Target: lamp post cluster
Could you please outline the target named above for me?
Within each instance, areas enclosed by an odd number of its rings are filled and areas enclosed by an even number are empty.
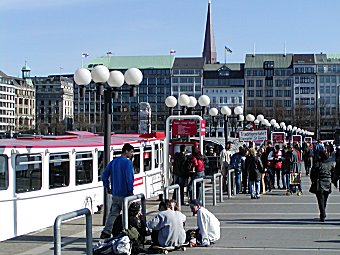
[[[166,106],[169,108],[169,115],[173,115],[175,110],[173,109],[178,105],[182,108],[176,112],[183,114],[193,114],[198,103],[201,108],[199,112],[202,117],[204,117],[206,110],[205,110],[210,104],[210,99],[207,95],[203,95],[198,98],[198,100],[192,96],[188,96],[182,93],[178,99],[178,100],[173,96],[168,96],[165,101]],[[227,106],[222,106],[220,110],[224,118],[224,135],[226,143],[228,142],[228,123],[230,122],[235,129],[234,133],[236,133],[237,122],[243,122],[244,120],[243,111],[242,107],[238,106],[232,109]],[[219,110],[215,107],[209,108],[209,115],[211,119],[210,124],[210,136],[213,135],[211,131],[213,126],[215,131],[215,135],[217,138],[217,118],[219,115]],[[235,123],[229,120],[235,119]]]
[[[201,106],[201,110],[200,114],[203,116],[205,113],[205,109],[210,103],[210,99],[208,96],[204,95],[200,96],[198,100],[195,97],[186,95],[187,94],[181,94],[178,100],[173,96],[168,96],[165,101],[166,106],[169,108],[169,116],[173,115],[174,111],[174,107],[176,107],[177,103],[181,106],[181,113],[184,114],[193,114],[194,110],[195,106],[196,108],[197,102]]]
[[[275,119],[268,120],[261,114],[259,114],[255,119],[255,116],[251,114],[247,114],[246,116],[246,120],[254,124],[256,130],[257,129],[264,127],[265,128],[269,131],[268,134],[268,139],[270,139],[270,133],[275,131],[279,131],[286,132],[288,136],[290,142],[292,139],[292,135],[294,134],[304,136],[313,136],[315,132],[311,132],[291,125],[286,126],[286,122],[282,122],[278,123]]]
[[[130,90],[125,90],[130,92],[130,96],[135,97],[136,95],[136,86],[142,82],[143,77],[142,73],[139,69],[135,68],[131,68],[126,71],[124,75],[119,71],[110,71],[106,66],[102,65],[97,65],[90,71],[85,68],[81,68],[77,69],[74,75],[74,79],[75,83],[79,85],[81,91],[81,95],[83,95],[85,90],[85,86],[89,85],[93,81],[96,85],[97,93],[102,96],[104,96],[104,143],[104,165],[105,167],[109,164],[110,160],[111,127],[112,119],[111,117],[112,113],[112,94],[114,94],[114,99],[118,98],[118,93],[125,91],[121,89],[123,85],[125,79],[126,84],[130,86]],[[107,192],[104,189],[104,215],[103,219],[105,224],[106,217],[108,214],[110,209],[109,204],[110,206],[109,196],[107,196]]]

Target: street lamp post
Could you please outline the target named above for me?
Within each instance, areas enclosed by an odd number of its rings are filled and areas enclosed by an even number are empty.
[[[211,136],[211,125],[213,125],[215,129],[215,137],[217,137],[217,122],[216,117],[218,114],[218,109],[216,108],[210,108],[209,113],[210,117],[211,115],[212,120],[210,124],[210,138]]]
[[[243,108],[239,106],[235,107],[233,110],[233,111],[227,106],[222,106],[221,108],[221,112],[224,116],[224,128],[225,144],[227,144],[228,140],[228,125],[229,119],[236,119],[235,124],[234,122],[235,127],[235,131],[233,130],[231,131],[236,133],[236,129],[237,121],[239,121],[239,117],[241,116],[243,112]],[[244,120],[244,117],[243,118]]]
[[[77,85],[84,87],[89,84],[90,84],[92,79],[96,83],[97,91],[100,95],[104,95],[104,114],[105,118],[104,125],[104,165],[105,167],[109,164],[110,160],[111,127],[112,103],[112,92],[116,93],[115,94],[115,99],[118,95],[118,92],[123,90],[118,90],[124,83],[124,79],[127,84],[131,86],[130,90],[130,96],[136,96],[136,86],[140,84],[143,78],[142,72],[136,68],[131,68],[126,71],[124,75],[119,71],[112,71],[110,72],[108,68],[102,65],[97,65],[99,66],[95,66],[91,72],[85,68],[81,68],[77,69],[74,75],[74,79]],[[103,224],[105,224],[106,219],[109,214],[110,208],[110,197],[104,187],[104,207]]]

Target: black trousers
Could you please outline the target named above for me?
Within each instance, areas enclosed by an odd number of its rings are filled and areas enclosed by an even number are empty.
[[[326,209],[327,201],[329,194],[329,192],[325,191],[321,191],[317,193],[316,194],[316,195],[318,203],[320,214],[320,219],[325,219],[326,217]]]

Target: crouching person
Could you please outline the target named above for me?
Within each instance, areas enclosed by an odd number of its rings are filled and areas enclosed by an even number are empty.
[[[186,220],[186,216],[182,213],[180,211],[176,211],[172,210],[172,206],[171,201],[166,200],[159,203],[159,213],[152,219],[147,223],[147,227],[152,230],[151,237],[153,246],[170,247],[178,247],[184,244],[186,237],[185,231],[183,225]]]
[[[209,211],[205,208],[201,206],[200,201],[196,199],[195,199],[190,202],[190,208],[194,215],[197,214],[197,224],[198,228],[196,231],[196,237],[197,245],[202,246],[209,246],[209,245],[214,243],[218,240],[220,239],[220,223],[218,219]]]

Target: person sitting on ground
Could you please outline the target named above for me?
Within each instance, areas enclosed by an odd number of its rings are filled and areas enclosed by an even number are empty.
[[[141,208],[140,203],[136,202],[134,202],[130,204],[128,211],[128,227],[130,231],[133,227],[134,228],[136,229],[138,233],[137,242],[135,245],[137,250],[139,249],[143,249],[144,247],[145,238],[147,234],[145,221],[142,217]],[[123,218],[121,213],[116,219],[115,221],[112,229],[112,233],[113,237],[119,236],[119,234],[121,234],[123,230]]]
[[[196,231],[196,237],[197,243],[201,246],[208,246],[213,243],[220,239],[220,223],[218,219],[209,211],[201,205],[200,201],[197,199],[195,199],[190,202],[190,208],[194,215],[197,214],[197,224],[198,228]]]
[[[170,200],[160,201],[159,208],[159,213],[152,219],[147,223],[147,227],[153,231],[151,235],[153,246],[170,247],[179,247],[185,243],[186,236],[185,231],[183,225],[186,220],[186,216],[179,211],[175,211],[171,209],[172,207]]]

